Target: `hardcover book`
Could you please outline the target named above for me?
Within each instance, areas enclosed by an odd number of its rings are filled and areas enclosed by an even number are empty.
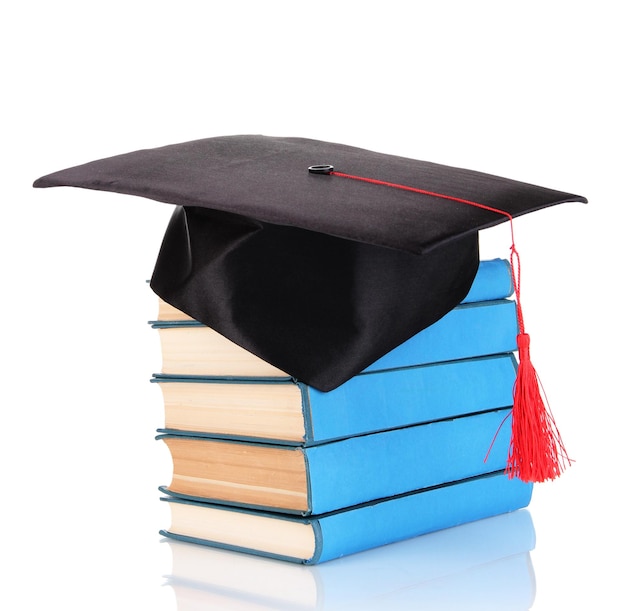
[[[297,447],[177,435],[163,435],[159,437],[167,446],[172,457],[173,471],[170,486],[161,490],[168,494],[207,500],[217,503],[260,508],[305,515],[326,513],[354,505],[504,469],[507,461],[511,425],[508,408],[348,438],[309,447]]]
[[[191,433],[217,437],[254,440],[295,445],[312,445],[332,440],[458,416],[510,405],[517,363],[512,353],[474,358],[356,375],[333,391],[321,392],[303,383],[293,381],[225,379],[155,375],[152,380],[162,389],[165,415],[163,433]]]
[[[513,300],[501,299],[459,305],[441,319],[387,353],[362,371],[369,372],[516,351],[517,347],[516,338],[518,332],[516,306]],[[187,321],[155,321],[150,324],[158,330],[161,344],[162,366],[161,373],[173,375],[188,375],[229,378],[269,378],[288,379],[290,376],[222,336],[211,328],[191,320]]]
[[[171,524],[169,529],[160,532],[165,536],[180,540],[307,564],[315,564],[442,529],[520,509],[529,505],[533,486],[498,472],[424,489],[315,516],[304,517],[201,502],[166,496],[163,501],[168,502],[171,510]]]

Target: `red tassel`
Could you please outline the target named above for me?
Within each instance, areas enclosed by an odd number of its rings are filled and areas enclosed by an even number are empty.
[[[510,478],[516,477],[525,482],[541,482],[553,479],[561,475],[567,464],[571,464],[552,414],[544,401],[543,391],[535,369],[530,359],[529,349],[530,339],[528,334],[522,332],[518,335],[519,365],[514,391],[514,401],[512,413],[512,434],[506,471]]]
[[[470,205],[505,216],[509,221],[511,233],[511,269],[515,294],[517,303],[519,364],[514,391],[514,402],[512,412],[512,434],[506,471],[510,478],[516,477],[526,482],[541,482],[558,477],[571,461],[564,447],[557,427],[544,397],[543,390],[529,355],[529,336],[525,333],[520,298],[520,266],[513,233],[513,216],[508,212],[474,201],[405,185],[393,183],[376,179],[336,172],[331,165],[310,166],[309,171],[362,181],[387,187],[395,188]],[[487,460],[505,418],[496,432],[494,438],[485,458]]]

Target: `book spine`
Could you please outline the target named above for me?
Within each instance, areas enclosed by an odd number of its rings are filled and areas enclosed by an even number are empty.
[[[498,355],[410,367],[376,373],[358,375],[336,389],[326,393],[317,391],[304,384],[285,381],[210,378],[161,374],[154,374],[150,382],[161,384],[165,400],[196,413],[197,418],[205,424],[205,430],[197,431],[192,428],[162,428],[158,432],[298,446],[309,446],[353,436],[419,424],[509,406],[512,400],[512,391],[518,363],[512,353]],[[266,418],[255,428],[241,425],[239,432],[225,431],[223,421],[219,415],[223,410],[223,405],[212,399],[214,387],[219,387],[216,396],[222,396],[226,385],[230,390],[227,396],[236,398],[231,405],[236,406],[244,400],[239,397],[252,397],[245,406],[251,409],[263,404],[274,389],[292,389],[302,424],[301,433],[288,437],[272,425],[272,419]],[[184,400],[185,392],[176,397],[177,388],[186,388],[193,384],[206,390],[192,399]],[[231,427],[241,416],[238,410],[231,406]],[[211,418],[216,405],[218,414],[211,428]],[[254,391],[242,394],[238,391],[242,386]]]
[[[307,439],[318,442],[396,428],[510,406],[512,401],[512,390],[516,375],[517,363],[512,352],[502,355],[460,360],[393,370],[377,373],[357,375],[333,391],[324,393],[300,384],[304,402],[303,411],[306,425]]]
[[[502,474],[494,474],[432,489],[418,493],[370,504],[347,512],[341,512],[320,518],[316,522],[317,552],[307,563],[315,564],[375,547],[523,508],[529,504],[533,486]]]
[[[347,439],[305,449],[309,494],[309,514],[320,514],[374,500],[476,476],[506,468],[511,427],[510,409],[503,409]]]
[[[510,407],[426,424],[364,435],[304,448],[288,448],[284,446],[222,439],[210,439],[188,435],[159,435],[157,439],[176,440],[179,450],[182,444],[196,452],[191,460],[178,463],[173,452],[174,474],[171,487],[161,487],[163,493],[179,498],[294,515],[310,516],[344,509],[351,506],[504,469],[507,461],[511,428]],[[217,454],[231,450],[244,462],[238,462],[236,475],[217,477],[207,460],[202,477],[208,479],[216,493],[189,492],[178,488],[180,479],[189,476],[188,465],[207,456],[216,461]],[[295,490],[276,480],[276,472],[267,468],[267,460],[285,464],[304,483]],[[263,489],[269,494],[262,500],[250,500],[250,488]],[[258,478],[252,480],[248,470],[255,472]],[[200,444],[206,444],[206,451],[200,452]]]

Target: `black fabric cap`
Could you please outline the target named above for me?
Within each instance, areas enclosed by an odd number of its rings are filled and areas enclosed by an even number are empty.
[[[298,379],[322,390],[331,390],[455,307],[467,295],[478,266],[478,230],[506,221],[506,216],[455,201],[330,175],[310,174],[308,167],[328,163],[338,172],[390,182],[483,204],[515,216],[564,202],[587,202],[583,197],[481,173],[316,140],[259,136],[225,136],[133,152],[66,169],[36,180],[34,187],[71,186],[140,196],[176,205],[150,283],[155,292],[166,301]]]

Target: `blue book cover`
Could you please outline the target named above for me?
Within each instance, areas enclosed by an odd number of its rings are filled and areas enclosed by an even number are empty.
[[[516,351],[517,347],[518,324],[516,304],[513,300],[502,299],[460,305],[451,311],[438,321],[395,348],[366,368],[363,372],[382,371],[399,367],[446,361]]]
[[[165,425],[160,433],[191,433],[212,437],[254,440],[293,445],[314,445],[332,440],[394,428],[398,428],[511,405],[517,362],[512,352],[499,355],[387,370],[357,375],[333,391],[321,392],[304,384],[291,381],[225,380],[210,378],[190,378],[171,376],[154,376],[153,381],[158,382],[164,399]]]
[[[296,447],[178,435],[160,435],[170,453],[173,467],[170,486],[160,489],[167,494],[231,505],[248,506],[304,515],[326,513],[354,505],[504,469],[507,461],[511,427],[510,408],[506,408],[344,439],[310,447]]]
[[[170,504],[171,522],[169,529],[161,531],[164,536],[179,540],[306,564],[318,564],[381,546],[523,508],[529,504],[533,486],[507,477],[501,471],[427,488],[316,516],[302,517],[194,501],[170,496],[162,499]]]
[[[509,261],[501,258],[485,260],[480,261],[476,275],[469,292],[461,303],[468,303],[507,298],[513,294],[514,289]]]

